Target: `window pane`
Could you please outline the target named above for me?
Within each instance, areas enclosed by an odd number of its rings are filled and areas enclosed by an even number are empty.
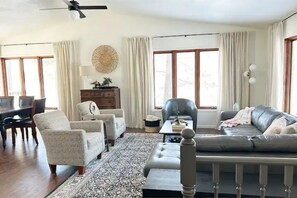
[[[25,59],[23,60],[24,64],[25,84],[26,96],[35,96],[36,100],[38,98],[40,98],[40,84],[38,70],[38,64],[37,59]]]
[[[185,52],[181,53],[177,53],[177,97],[180,98],[186,98],[191,100],[195,102],[195,52]]]
[[[58,107],[57,85],[56,81],[57,81],[56,69],[55,65],[54,60],[53,58],[43,58],[42,61],[43,69],[44,87],[45,94],[46,100],[46,107]]]
[[[294,115],[297,115],[297,104],[296,100],[297,96],[297,40],[294,40],[292,44],[292,66],[291,83],[291,93],[290,100],[291,102],[290,107],[290,113]]]
[[[154,59],[155,79],[155,106],[158,107],[162,107],[166,100],[170,98],[172,98],[172,55],[168,53],[163,53],[165,54],[154,54]]]
[[[9,96],[15,96],[14,101],[14,105],[18,104],[18,98],[21,94],[21,78],[20,71],[19,60],[5,60],[6,70],[7,81],[8,93]]]
[[[218,77],[219,55],[219,51],[204,51],[200,52],[200,106],[203,107],[216,107],[217,105],[218,82]]]

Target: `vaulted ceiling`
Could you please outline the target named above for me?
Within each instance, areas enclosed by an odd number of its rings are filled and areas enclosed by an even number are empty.
[[[104,11],[100,10],[96,10],[84,11],[84,14],[88,17],[88,12],[118,12],[144,15],[148,16],[187,20],[200,22],[230,24],[245,26],[266,26],[270,24],[281,20],[288,16],[297,10],[297,0],[77,0],[82,5],[107,5],[108,10]],[[0,7],[0,38],[16,33],[29,28],[33,30],[41,25],[51,25],[65,22],[71,20],[67,9],[61,10],[41,11],[40,8],[67,8],[66,4],[61,0],[2,0]],[[89,17],[95,17],[93,14]]]

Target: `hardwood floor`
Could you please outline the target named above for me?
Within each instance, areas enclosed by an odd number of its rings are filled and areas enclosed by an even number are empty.
[[[46,157],[46,153],[43,141],[39,133],[38,134],[39,145],[37,147],[32,136],[30,131],[29,134],[29,140],[22,141],[21,134],[19,130],[16,139],[16,145],[13,149],[10,130],[8,130],[7,148],[3,151],[2,144],[2,140],[0,137],[0,198],[7,198],[20,197],[24,198],[28,197],[33,198],[44,197],[52,191],[73,174],[77,170],[73,167],[69,166],[57,166],[57,176],[52,175],[51,176]]]

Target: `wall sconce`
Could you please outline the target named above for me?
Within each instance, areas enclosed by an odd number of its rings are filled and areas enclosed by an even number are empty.
[[[250,64],[249,69],[249,70],[244,72],[243,75],[244,77],[248,78],[249,85],[248,86],[248,106],[250,106],[250,84],[255,84],[256,82],[256,78],[254,77],[252,77],[252,71],[255,71],[257,67],[255,64]]]

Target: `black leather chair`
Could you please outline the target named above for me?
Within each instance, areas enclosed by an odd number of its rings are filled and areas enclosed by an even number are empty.
[[[179,119],[180,118],[182,118],[186,120],[193,120],[193,130],[196,131],[197,125],[197,118],[198,110],[194,102],[188,99],[180,98],[174,98],[166,101],[165,105],[163,107],[162,111],[162,115],[163,123],[167,120],[174,120],[178,114]]]

